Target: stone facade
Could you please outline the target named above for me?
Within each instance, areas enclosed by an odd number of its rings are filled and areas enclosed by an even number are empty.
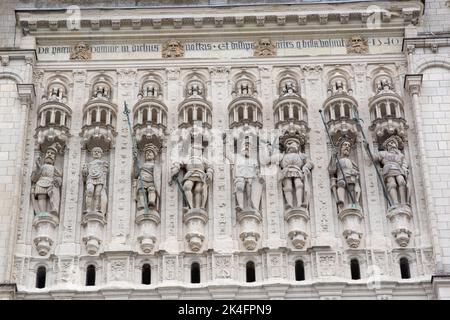
[[[34,1],[3,2],[0,47],[0,229],[0,298],[24,299],[103,298],[143,299],[215,298],[296,299],[450,299],[450,193],[450,54],[449,31],[441,21],[450,19],[450,8],[445,0],[422,1],[395,1],[395,7],[375,2],[337,3],[324,7],[318,3],[296,1],[290,6],[245,6],[238,8],[214,1],[198,2],[221,8],[189,6],[182,14],[175,8],[140,7],[122,10],[124,19],[105,11],[100,24],[94,1],[56,12],[41,9],[56,7],[51,1],[39,1],[39,12]],[[123,0],[123,7],[135,6]]]

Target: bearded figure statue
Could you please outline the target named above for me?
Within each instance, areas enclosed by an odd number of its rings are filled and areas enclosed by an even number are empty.
[[[355,162],[350,157],[352,145],[352,139],[342,138],[338,143],[339,151],[339,158],[338,160],[334,154],[332,157],[328,168],[331,179],[331,188],[333,191],[339,211],[351,207],[355,205],[359,208],[361,195],[360,176],[359,169]]]
[[[40,157],[37,160],[31,178],[33,184],[31,193],[32,197],[33,206],[35,214],[44,213],[49,213],[57,216],[59,214],[60,198],[60,190],[62,183],[62,173],[55,165],[56,158],[60,145],[56,143],[47,148],[43,162]]]
[[[404,205],[409,203],[408,180],[409,169],[404,154],[399,150],[403,147],[402,139],[395,135],[388,138],[383,144],[384,151],[376,152],[374,155],[374,160],[380,163],[382,168],[382,172],[387,191],[392,202],[392,206]]]

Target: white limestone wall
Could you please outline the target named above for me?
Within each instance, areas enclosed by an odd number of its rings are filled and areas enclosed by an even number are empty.
[[[434,36],[432,33],[446,32],[450,32],[450,24],[448,23],[450,18],[450,4],[448,0],[426,0],[425,3],[425,14],[422,22],[419,28],[420,32],[431,33],[430,36]]]
[[[16,0],[3,0],[0,4],[0,50],[5,47],[15,47],[15,42],[16,30],[15,25],[16,23],[14,10],[18,1]],[[20,34],[16,37],[19,38]]]
[[[215,206],[207,226],[207,245],[200,254],[192,254],[186,250],[181,213],[177,204],[180,196],[176,188],[168,186],[171,142],[165,156],[163,190],[163,208],[159,242],[153,255],[142,255],[136,244],[134,216],[130,186],[131,160],[129,137],[121,112],[123,100],[133,105],[139,80],[135,70],[142,74],[157,70],[164,81],[164,101],[169,109],[169,130],[177,127],[177,108],[183,97],[183,75],[189,74],[191,65],[181,62],[169,68],[163,60],[147,67],[131,62],[119,69],[109,64],[100,66],[71,63],[64,66],[40,65],[34,80],[37,87],[38,105],[47,79],[64,71],[71,88],[69,106],[73,112],[72,135],[66,157],[61,221],[51,257],[39,257],[32,246],[32,211],[29,204],[29,176],[36,155],[33,136],[36,125],[36,108],[31,110],[28,131],[20,130],[25,111],[19,101],[16,86],[19,81],[31,82],[31,76],[23,61],[11,61],[8,67],[0,68],[0,221],[0,281],[16,281],[19,285],[19,298],[55,298],[69,296],[100,298],[114,295],[124,297],[150,297],[147,288],[157,289],[151,295],[156,298],[222,298],[272,297],[309,298],[430,298],[429,277],[437,268],[450,271],[449,169],[450,145],[449,109],[450,94],[449,63],[438,63],[414,71],[425,74],[421,97],[426,149],[436,223],[430,225],[424,202],[420,163],[412,163],[414,180],[413,238],[407,249],[399,249],[392,238],[382,205],[371,206],[365,213],[363,242],[358,250],[349,250],[339,232],[339,221],[333,215],[327,168],[329,157],[325,144],[326,138],[317,112],[326,96],[326,79],[323,69],[345,66],[349,70],[365,124],[371,123],[366,108],[371,86],[369,72],[385,59],[355,63],[344,58],[332,61],[308,60],[275,61],[273,66],[267,62],[265,68],[247,67],[260,61],[235,62],[229,73],[216,75],[209,65],[197,63],[196,68],[206,74],[214,108],[220,108],[220,113],[213,113],[215,126],[227,128],[226,107],[230,100],[231,75],[239,73],[242,66],[257,75],[261,94],[258,98],[264,102],[264,125],[272,128],[271,101],[276,98],[276,75],[286,69],[304,67],[299,78],[311,117],[310,149],[312,158],[317,165],[313,172],[314,194],[309,228],[310,238],[305,250],[293,250],[286,236],[281,212],[273,233],[267,233],[269,219],[264,218],[264,248],[252,253],[242,251],[237,238],[235,213],[231,204],[231,178],[226,166],[217,163],[212,199]],[[114,90],[120,94],[112,101],[119,106],[118,115],[120,129],[117,147],[112,151],[116,157],[112,180],[119,183],[110,188],[112,202],[102,256],[87,256],[83,248],[81,226],[81,184],[78,176],[84,153],[79,148],[82,109],[89,95],[89,78],[107,70],[116,80]],[[358,163],[364,167],[363,190],[367,204],[379,203],[383,198],[367,156],[361,147],[358,151]],[[424,31],[443,31],[449,18],[445,0],[427,1]],[[2,10],[0,47],[14,45],[12,21],[14,1],[1,1]],[[97,269],[97,286],[87,295],[83,293],[86,265],[93,263]],[[372,265],[380,266],[383,281],[382,290],[369,289],[367,268]],[[37,265],[46,265],[48,270],[48,287],[43,290],[34,289]],[[255,261],[258,285],[249,288],[245,283],[245,263],[250,260]],[[418,162],[413,118],[409,114],[409,161]],[[406,255],[411,261],[412,280],[400,280],[398,258]],[[360,258],[363,280],[350,281],[349,260],[352,256]],[[190,264],[193,260],[201,263],[202,285],[190,285]],[[273,182],[270,189],[265,191],[265,206],[271,206],[270,216],[275,214],[278,203],[269,200],[281,192]],[[306,282],[294,283],[294,264],[300,257],[305,263]],[[142,263],[150,263],[152,267],[152,284],[149,288],[140,285]],[[448,51],[440,47],[439,55],[427,53],[426,59],[416,63],[417,67],[427,61],[448,60]],[[25,163],[21,165],[18,144],[21,138],[26,136]],[[4,76],[12,70],[21,75],[28,73],[28,79],[14,79]],[[70,290],[64,294],[52,290],[62,286]],[[403,92],[406,110],[412,103]],[[402,80],[405,70],[398,70],[397,77]],[[433,261],[432,242],[438,250]],[[399,56],[394,61],[404,63],[403,58]],[[12,106],[21,112],[11,114]],[[425,53],[418,50],[417,60]],[[116,288],[108,291],[107,287],[114,284]],[[174,288],[166,287],[167,284],[177,284]],[[123,291],[116,286],[120,280]],[[17,217],[18,227],[13,227]],[[264,281],[270,285],[260,285]]]
[[[327,167],[330,155],[326,147],[326,135],[318,113],[326,96],[327,80],[326,72],[338,67],[348,70],[355,78],[350,81],[360,105],[361,115],[368,127],[370,120],[366,105],[372,89],[370,73],[378,68],[378,57],[367,63],[352,64],[344,59],[312,64],[297,60],[288,65],[276,59],[264,61],[265,68],[248,67],[248,62],[236,64],[219,76],[210,65],[197,64],[195,71],[204,75],[214,108],[220,108],[221,119],[214,113],[216,126],[226,130],[228,125],[227,106],[230,101],[231,85],[234,75],[238,75],[243,67],[254,74],[260,87],[258,99],[264,101],[265,126],[273,128],[272,103],[277,97],[277,81],[267,79],[262,71],[270,70],[273,80],[290,68],[298,71],[302,93],[307,100],[310,125],[310,156],[315,165],[309,241],[303,250],[294,249],[285,234],[286,228],[282,212],[278,212],[278,227],[267,225],[271,220],[263,219],[263,236],[259,250],[252,252],[243,251],[237,236],[235,213],[231,204],[232,194],[231,171],[222,169],[220,162],[216,164],[215,185],[211,193],[212,209],[206,231],[205,245],[200,253],[191,253],[186,245],[180,207],[176,199],[180,197],[177,189],[167,185],[172,159],[166,159],[162,164],[163,171],[162,220],[159,239],[153,254],[143,255],[137,243],[134,206],[130,189],[131,161],[130,138],[124,122],[121,101],[126,100],[131,108],[135,102],[139,79],[155,71],[164,80],[164,100],[169,110],[169,132],[176,130],[178,115],[178,105],[182,100],[185,81],[193,71],[176,64],[163,72],[154,67],[138,67],[131,62],[124,70],[106,64],[85,70],[85,65],[73,61],[64,66],[38,65],[35,75],[39,105],[48,82],[55,77],[63,77],[70,87],[68,104],[72,111],[71,138],[65,156],[62,209],[57,238],[49,256],[39,257],[33,245],[32,211],[29,205],[29,175],[36,156],[33,134],[36,127],[36,108],[31,110],[26,151],[28,155],[24,168],[27,172],[21,182],[24,188],[13,274],[21,292],[27,293],[24,298],[35,292],[45,293],[61,287],[84,290],[86,266],[93,263],[97,269],[97,286],[93,290],[98,298],[97,290],[121,282],[124,288],[145,288],[140,285],[142,264],[150,263],[152,267],[152,286],[163,292],[166,285],[190,286],[190,266],[193,261],[201,264],[202,284],[217,285],[224,283],[245,285],[245,263],[251,260],[255,262],[257,282],[274,283],[288,281],[293,285],[295,277],[294,266],[297,259],[304,260],[307,281],[297,285],[308,286],[317,282],[350,281],[350,259],[355,257],[360,260],[363,279],[359,281],[368,295],[369,266],[380,266],[382,279],[393,281],[390,297],[395,296],[395,288],[406,282],[418,283],[429,278],[433,270],[428,221],[424,215],[421,180],[414,158],[416,141],[412,116],[406,117],[410,126],[408,158],[412,163],[414,181],[412,239],[408,248],[400,249],[390,233],[390,225],[385,215],[383,205],[367,207],[364,213],[364,235],[360,248],[350,251],[341,235],[339,221],[333,214]],[[117,182],[108,190],[111,203],[101,255],[87,256],[82,239],[81,222],[82,185],[79,174],[83,160],[79,136],[83,106],[87,102],[93,78],[101,74],[110,74],[114,79],[113,100],[118,106],[119,135],[111,155],[115,162],[112,166],[110,181]],[[360,147],[358,161],[364,173],[363,188],[368,206],[376,199],[383,200],[373,167],[364,151]],[[44,264],[48,269],[47,288],[43,290],[34,289],[36,268]],[[400,280],[398,261],[404,255],[411,261],[412,280]],[[396,89],[406,69],[384,61],[384,66],[392,70],[398,79]],[[269,189],[266,185],[265,196],[281,194],[280,186],[273,182]],[[343,297],[338,285],[334,294],[318,289],[318,297],[336,296]],[[264,203],[263,211],[276,204],[270,199]],[[169,135],[167,140],[168,156],[173,148]],[[257,295],[266,296],[271,289],[263,288]],[[410,108],[407,97],[400,91],[405,98],[405,109]],[[220,286],[214,294],[225,294]],[[420,294],[416,291],[415,296],[427,296],[426,290]],[[393,60],[402,61],[403,57],[399,54]],[[276,219],[277,210],[272,210],[271,215]],[[177,296],[183,295],[181,289],[176,291]],[[295,298],[299,293],[292,293]]]
[[[15,246],[16,220],[20,205],[20,194],[22,190],[23,157],[24,147],[24,136],[28,121],[27,117],[31,101],[19,100],[18,86],[28,81],[30,76],[31,66],[25,64],[23,60],[13,60],[6,65],[0,67],[0,209],[0,282],[9,281],[11,269],[13,251]]]
[[[438,53],[432,53],[429,48],[416,48],[414,54],[414,72],[423,75],[422,86],[420,96],[421,112],[426,158],[429,175],[433,210],[433,215],[429,218],[434,220],[433,227],[430,231],[438,245],[436,252],[436,263],[437,273],[446,273],[450,272],[450,173],[450,56],[450,47],[440,47]]]

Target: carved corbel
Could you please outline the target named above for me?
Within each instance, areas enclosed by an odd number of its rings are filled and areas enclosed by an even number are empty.
[[[405,77],[404,87],[410,94],[411,95],[415,95],[415,94],[419,95],[421,87],[423,75],[421,74],[407,74]]]
[[[35,96],[36,96],[34,84],[17,84],[17,90],[21,104],[31,108],[35,100]]]
[[[9,56],[5,55],[1,55],[0,57],[1,61],[1,65],[4,66],[10,65],[9,64],[9,60],[10,62]]]

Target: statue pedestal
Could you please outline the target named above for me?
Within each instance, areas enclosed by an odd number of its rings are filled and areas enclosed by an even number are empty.
[[[150,254],[154,247],[156,243],[157,237],[156,238],[158,225],[160,224],[160,218],[158,212],[155,210],[149,210],[147,215],[144,210],[139,210],[136,219],[136,223],[138,226],[138,240],[140,244],[142,251],[146,254]]]
[[[237,220],[241,227],[241,231],[239,236],[243,243],[244,247],[248,250],[255,250],[257,246],[260,236],[259,226],[262,219],[261,214],[257,210],[253,209],[247,209],[237,213]]]
[[[392,224],[392,232],[391,232],[399,246],[406,247],[409,243],[412,232],[410,229],[410,220],[412,216],[412,212],[410,207],[407,203],[402,205],[397,205],[392,207],[388,209],[387,213],[387,217],[388,217]]]
[[[44,256],[48,254],[51,248],[54,241],[54,236],[55,230],[59,222],[59,218],[55,215],[51,214],[47,212],[39,212],[34,218],[33,222],[33,226],[36,232],[34,239],[34,243],[39,254],[39,255]]]
[[[285,220],[288,224],[288,236],[291,241],[293,246],[297,249],[302,249],[306,243],[308,235],[307,232],[307,224],[309,220],[309,213],[306,207],[301,207],[299,208],[291,208],[286,210],[284,216]]]
[[[343,209],[339,212],[338,216],[341,221],[343,225],[343,235],[347,243],[350,248],[358,248],[362,238],[361,226],[361,222],[363,217],[361,210],[361,208],[357,207],[355,208],[349,207]]]
[[[85,230],[85,235],[83,238],[84,244],[85,242],[87,252],[91,255],[93,255],[97,253],[101,244],[103,236],[103,230],[106,223],[104,216],[101,212],[95,212],[91,211],[84,214],[82,221],[82,225],[84,226]]]
[[[204,233],[205,225],[208,220],[208,214],[204,209],[200,208],[194,208],[190,209],[184,210],[183,218],[183,222],[186,226],[186,235],[185,237],[188,242],[190,249],[194,252],[199,252],[203,244],[205,237]]]

